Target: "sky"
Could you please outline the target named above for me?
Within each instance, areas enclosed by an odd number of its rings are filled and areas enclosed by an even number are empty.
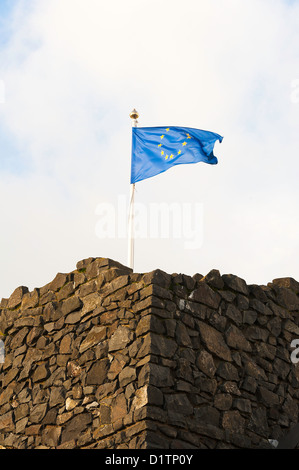
[[[137,183],[135,201],[142,218],[135,242],[135,272],[148,272],[158,268],[170,273],[206,274],[212,269],[237,275],[250,284],[266,284],[278,277],[293,277],[299,281],[298,145],[299,141],[299,1],[273,0],[163,0],[109,0],[0,0],[0,298],[9,297],[16,287],[23,285],[32,290],[51,281],[58,272],[71,272],[79,260],[90,257],[107,257],[128,265],[128,253],[126,228],[130,189],[131,143],[131,109],[136,108],[140,113],[138,126],[183,126],[213,131],[225,138],[214,146],[219,165],[178,165],[164,173]],[[153,204],[177,208],[166,232],[162,232],[162,222],[152,216]],[[174,235],[178,227],[193,227],[201,242],[188,247],[187,239],[192,235],[187,229],[179,236]],[[113,220],[123,230],[113,230]],[[150,231],[151,224],[157,229],[155,237]]]

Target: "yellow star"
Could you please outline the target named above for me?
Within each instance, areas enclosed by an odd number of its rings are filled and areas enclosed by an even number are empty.
[[[161,147],[162,145],[163,144],[159,144],[158,147]]]
[[[179,150],[178,155],[180,155],[182,153],[181,150]]]
[[[167,155],[166,154],[165,160],[167,160],[169,156]]]
[[[191,139],[191,136],[188,134],[186,134],[188,139]]]
[[[187,144],[187,142],[185,142],[181,145],[186,146]]]
[[[164,151],[162,149],[161,153],[162,157],[164,155]]]
[[[166,131],[168,132],[170,129],[171,128],[167,128]]]
[[[173,159],[174,155],[172,153],[170,156],[170,159]]]
[[[164,135],[162,135],[161,138],[162,140],[164,137]]]

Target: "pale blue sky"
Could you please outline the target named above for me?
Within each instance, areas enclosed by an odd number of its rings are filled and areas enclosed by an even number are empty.
[[[14,173],[19,173],[24,171],[27,165],[24,161],[24,149],[22,154],[22,150],[18,149],[14,140],[14,135],[9,132],[2,123],[0,130],[0,146],[1,150],[0,167],[0,171],[6,171]],[[12,24],[12,14],[15,7],[18,3],[18,0],[0,0],[0,50],[4,48],[13,35]],[[0,74],[0,79],[2,78]]]
[[[220,163],[215,168],[204,164],[179,166],[137,185],[136,201],[148,205],[152,202],[202,203],[204,207],[204,244],[199,250],[184,250],[184,240],[136,240],[136,271],[145,272],[158,267],[168,272],[205,273],[214,268],[241,276],[249,283],[267,283],[276,277],[291,276],[299,279],[297,256],[299,246],[298,181],[299,107],[291,83],[299,77],[299,1],[262,0],[187,0],[183,3],[177,0],[113,0],[109,2],[102,0],[0,0],[0,80],[4,80],[6,90],[5,103],[0,104],[0,213],[2,224],[0,235],[0,297],[8,297],[16,286],[40,287],[54,278],[56,273],[73,271],[78,260],[91,256],[109,257],[127,264],[127,241],[123,239],[98,239],[95,230],[98,219],[96,208],[102,202],[116,206],[119,195],[129,196],[131,133],[130,111],[135,106],[141,114],[139,124],[143,126],[178,125],[210,130],[225,136],[223,142],[214,149]]]
[[[0,5],[0,12],[1,18],[5,18],[6,17],[10,14],[12,10],[18,2],[18,0],[1,0]]]
[[[3,45],[3,42],[6,42],[7,38],[9,37],[11,32],[10,27],[10,16],[15,6],[18,2],[18,0],[1,0],[0,5],[0,33],[1,43],[0,47],[4,46]]]

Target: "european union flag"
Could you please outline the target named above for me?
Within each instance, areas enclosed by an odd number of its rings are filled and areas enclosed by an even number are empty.
[[[131,177],[131,184],[151,177],[161,173],[178,164],[184,164],[202,162],[210,164],[217,164],[218,160],[213,153],[215,143],[218,139],[221,143],[223,139],[219,134],[211,132],[192,128],[182,127],[144,127],[136,128],[132,127],[132,154]]]

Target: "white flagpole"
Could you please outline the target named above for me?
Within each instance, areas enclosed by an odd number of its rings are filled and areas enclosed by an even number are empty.
[[[134,211],[135,189],[135,184],[131,184],[130,191],[130,201],[129,212],[128,235],[128,264],[130,268],[134,271]],[[139,116],[138,112],[134,109],[130,114],[130,118],[133,120],[132,125],[136,128],[138,124],[137,120]]]

